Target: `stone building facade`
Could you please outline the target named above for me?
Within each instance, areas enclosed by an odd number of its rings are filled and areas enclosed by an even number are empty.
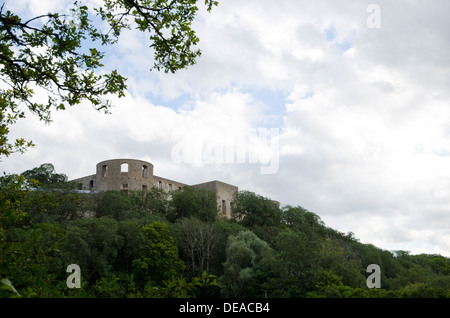
[[[95,174],[72,180],[79,184],[79,190],[88,190],[94,192],[108,191],[108,190],[128,192],[130,190],[147,190],[154,186],[169,192],[180,189],[188,185],[183,183],[154,175],[153,171],[154,167],[151,163],[145,161],[132,159],[113,159],[100,162],[97,165]],[[233,195],[238,191],[238,187],[217,180],[199,184],[189,185],[196,188],[205,188],[214,192],[217,196],[217,203],[222,215],[231,218],[233,206]]]

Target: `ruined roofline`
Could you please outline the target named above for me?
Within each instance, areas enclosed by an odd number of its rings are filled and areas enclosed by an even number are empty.
[[[211,181],[199,183],[198,184],[194,184],[191,186],[201,185],[213,183],[219,183],[225,185],[234,186],[234,185],[218,180],[211,180]]]
[[[166,189],[170,191],[178,189],[185,186],[209,188],[215,192],[222,187],[238,190],[238,187],[228,183],[216,180],[194,184],[189,184],[153,174],[154,166],[152,163],[140,159],[118,158],[105,160],[98,162],[96,166],[96,173],[71,180],[80,184],[80,190],[104,191],[107,190],[129,190],[148,189],[154,186],[158,188]]]
[[[101,192],[110,190],[126,192],[136,190],[142,190],[146,191],[153,187],[164,190],[169,193],[175,190],[181,189],[185,186],[189,186],[195,188],[202,188],[207,189],[215,193],[217,197],[217,203],[222,215],[228,218],[232,217],[234,194],[240,189],[236,186],[217,180],[191,185],[162,177],[153,174],[154,166],[152,163],[146,161],[134,159],[119,158],[106,160],[97,163],[96,168],[96,173],[80,178],[72,180],[79,183],[79,191]]]

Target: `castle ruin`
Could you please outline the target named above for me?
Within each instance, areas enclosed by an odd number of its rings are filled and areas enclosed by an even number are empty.
[[[150,163],[145,161],[132,159],[113,159],[99,162],[96,167],[96,174],[95,174],[72,180],[79,184],[79,190],[87,190],[93,192],[99,192],[112,190],[115,191],[122,191],[126,193],[131,190],[141,190],[146,191],[152,187],[156,187],[170,193],[172,191],[180,189],[188,185],[183,183],[154,175],[153,170],[154,166]],[[233,206],[233,195],[238,191],[238,187],[216,180],[199,184],[189,186],[196,188],[205,188],[215,193],[217,197],[217,204],[222,214],[231,219]]]

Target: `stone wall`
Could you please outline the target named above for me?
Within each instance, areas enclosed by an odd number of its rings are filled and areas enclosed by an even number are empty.
[[[177,190],[187,185],[183,183],[153,175],[153,165],[146,161],[131,159],[114,159],[100,162],[96,167],[96,174],[73,180],[79,184],[79,190],[102,191],[106,191],[110,190],[127,192],[131,190],[148,190],[153,186],[169,192]],[[217,195],[217,203],[222,215],[231,218],[233,206],[233,196],[238,191],[238,187],[222,182],[216,180],[200,184],[192,185],[192,187],[201,188],[205,188],[213,192]]]
[[[78,184],[78,190],[86,190],[95,191],[96,181],[96,175],[92,175],[84,177],[73,180],[72,181]]]
[[[200,184],[194,185],[191,187],[201,188],[205,188],[217,194],[217,203],[220,210],[222,214],[228,218],[232,217],[233,204],[234,194],[238,191],[238,187],[219,181],[215,180],[215,181],[208,182]]]
[[[111,160],[103,161],[97,164],[96,181],[97,181],[96,190],[99,191],[105,191],[109,190],[122,191],[126,192],[130,190],[144,190],[151,187],[153,184],[153,165],[150,163],[145,161],[130,159],[115,159]]]
[[[153,185],[154,186],[160,189],[162,189],[168,192],[180,189],[183,189],[181,188],[187,185],[187,184],[182,183],[172,180],[157,176],[154,176],[153,179],[154,180]]]

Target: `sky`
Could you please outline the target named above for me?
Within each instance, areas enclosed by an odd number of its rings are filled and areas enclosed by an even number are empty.
[[[19,173],[48,162],[71,179],[93,174],[97,163],[107,159],[130,158],[148,161],[154,165],[154,174],[188,184],[219,180],[280,202],[281,206],[300,206],[317,214],[327,226],[344,233],[352,232],[362,243],[369,243],[386,250],[405,250],[415,254],[424,253],[450,256],[450,89],[450,2],[443,0],[422,1],[410,0],[385,1],[323,0],[310,1],[296,0],[220,0],[209,14],[199,0],[199,14],[193,24],[202,54],[195,65],[174,74],[150,71],[153,64],[152,51],[144,34],[131,30],[124,33],[116,46],[106,49],[105,69],[116,69],[127,78],[128,90],[125,98],[112,98],[114,105],[109,116],[96,111],[86,103],[53,114],[53,123],[46,125],[31,114],[11,127],[11,136],[33,140],[37,146],[23,154],[14,154],[0,162],[1,172]],[[71,1],[14,0],[14,11],[30,16],[67,10]],[[88,0],[89,5],[98,0]]]

